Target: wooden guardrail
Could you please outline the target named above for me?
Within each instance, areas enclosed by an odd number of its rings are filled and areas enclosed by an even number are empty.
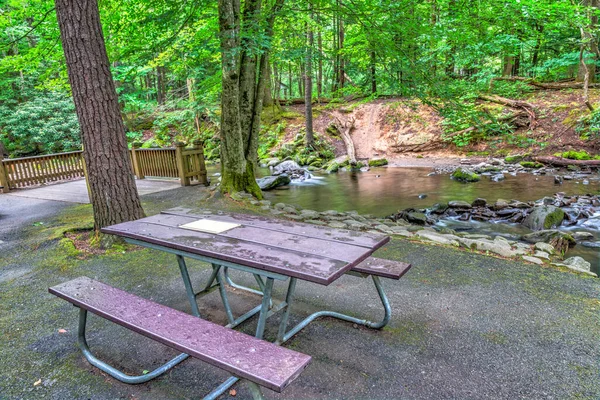
[[[56,181],[65,180],[84,177],[84,167],[82,157],[82,151],[46,155],[40,156],[0,160],[0,185],[5,193],[12,189],[21,188]]]
[[[193,181],[207,185],[208,181],[203,152],[203,142],[194,140],[192,147],[186,148],[185,143],[176,143],[175,148],[153,149],[142,149],[136,144],[130,151],[134,175],[139,179],[143,179],[147,176],[179,178],[182,186],[188,186]],[[85,173],[82,150],[73,152],[30,157],[0,160],[0,193],[8,193],[10,190],[43,184],[56,181],[85,177]]]

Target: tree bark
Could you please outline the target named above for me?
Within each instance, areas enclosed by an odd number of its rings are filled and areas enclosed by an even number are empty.
[[[131,162],[127,146],[124,126],[119,108],[118,99],[111,74],[101,26],[97,0],[55,0],[56,10],[72,93],[80,126],[84,150],[83,154],[87,170],[91,202],[93,207],[95,226],[96,231],[103,227],[140,218],[144,216],[133,175]]]
[[[261,199],[262,193],[256,182],[255,171],[257,160],[258,137],[265,90],[269,51],[275,17],[283,5],[284,0],[277,0],[270,10],[262,11],[261,0],[249,0],[245,3],[242,15],[240,0],[218,0],[220,38],[222,58],[221,132],[221,191],[227,193],[245,191]],[[268,42],[259,44],[260,54],[255,53],[256,44],[251,40],[258,37],[266,37]],[[247,31],[242,32],[242,25]]]
[[[376,54],[374,50],[371,50],[370,59],[370,71],[371,89],[371,93],[373,94],[377,93],[377,89],[376,68]]]
[[[307,24],[307,45],[305,57],[305,116],[306,138],[306,146],[311,148],[314,144],[313,123],[312,96],[312,91],[313,87],[312,78],[312,57],[314,42],[314,37],[312,27],[311,25],[313,17],[312,8],[312,2],[309,6],[311,10],[311,22]]]

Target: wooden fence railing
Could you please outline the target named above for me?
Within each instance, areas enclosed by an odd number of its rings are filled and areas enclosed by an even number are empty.
[[[22,188],[57,181],[85,177],[85,173],[82,150],[73,152],[31,157],[0,160],[0,193],[6,193],[13,189]],[[130,150],[130,155],[134,173],[138,179],[143,179],[147,176],[179,178],[182,186],[189,186],[193,180],[201,184],[208,184],[203,152],[203,145],[201,141],[195,141],[192,147],[186,148],[185,143],[176,143],[176,147],[161,149],[142,149],[137,145]]]
[[[0,160],[0,185],[4,193],[11,189],[21,188],[50,182],[84,177],[84,168],[82,158],[82,151],[77,151],[73,152],[63,153],[31,157]]]

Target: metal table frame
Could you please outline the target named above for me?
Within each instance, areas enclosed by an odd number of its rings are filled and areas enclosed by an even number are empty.
[[[331,317],[376,329],[380,329],[387,325],[391,316],[391,306],[378,276],[371,275],[374,284],[384,309],[384,318],[379,322],[374,322],[333,311],[318,311],[308,316],[291,329],[287,328],[289,316],[295,293],[297,278],[224,261],[134,239],[124,238],[128,243],[175,254],[193,316],[201,317],[196,297],[210,293],[218,288],[228,321],[226,327],[234,328],[259,313],[255,337],[262,339],[264,335],[266,320],[273,315],[283,310],[283,314],[279,325],[276,344],[283,344],[316,319],[322,317]],[[144,375],[136,376],[129,376],[93,356],[87,344],[85,337],[86,315],[85,310],[81,310],[79,324],[79,346],[90,363],[112,376],[116,379],[125,383],[134,384],[146,382],[162,374],[189,357],[186,353],[182,353],[158,368]],[[234,317],[229,301],[225,284],[234,288],[262,296],[261,304],[253,308],[239,317]],[[207,283],[203,289],[197,292],[194,291],[184,257],[211,263],[213,269]],[[229,268],[253,274],[260,290],[253,289],[235,283],[229,276]],[[272,297],[274,280],[287,281],[289,279],[285,299],[274,307]],[[240,379],[232,376],[220,385],[203,399],[207,400],[216,399]],[[364,277],[369,275],[349,271],[348,274]],[[250,385],[254,396],[259,388]]]

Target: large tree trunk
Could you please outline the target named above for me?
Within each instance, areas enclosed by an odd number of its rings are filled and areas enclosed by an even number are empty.
[[[120,112],[117,95],[111,74],[99,17],[97,0],[55,0],[56,10],[72,93],[81,130],[82,141],[84,146],[84,157],[89,180],[90,199],[93,206],[95,225],[96,230],[106,226],[140,218],[144,215],[133,176],[131,162],[127,146],[124,126]]]
[[[221,192],[231,193],[244,190],[258,198],[262,198],[262,193],[256,182],[255,171],[257,161],[258,135],[260,127],[260,115],[262,111],[266,81],[270,43],[253,43],[253,38],[272,38],[274,18],[282,6],[284,0],[276,0],[275,5],[269,10],[263,12],[260,0],[249,0],[244,3],[243,15],[239,0],[219,0],[219,22],[222,58],[221,135],[221,169],[222,173]],[[262,53],[257,56],[255,50],[258,46]],[[249,31],[242,34],[242,25]]]

